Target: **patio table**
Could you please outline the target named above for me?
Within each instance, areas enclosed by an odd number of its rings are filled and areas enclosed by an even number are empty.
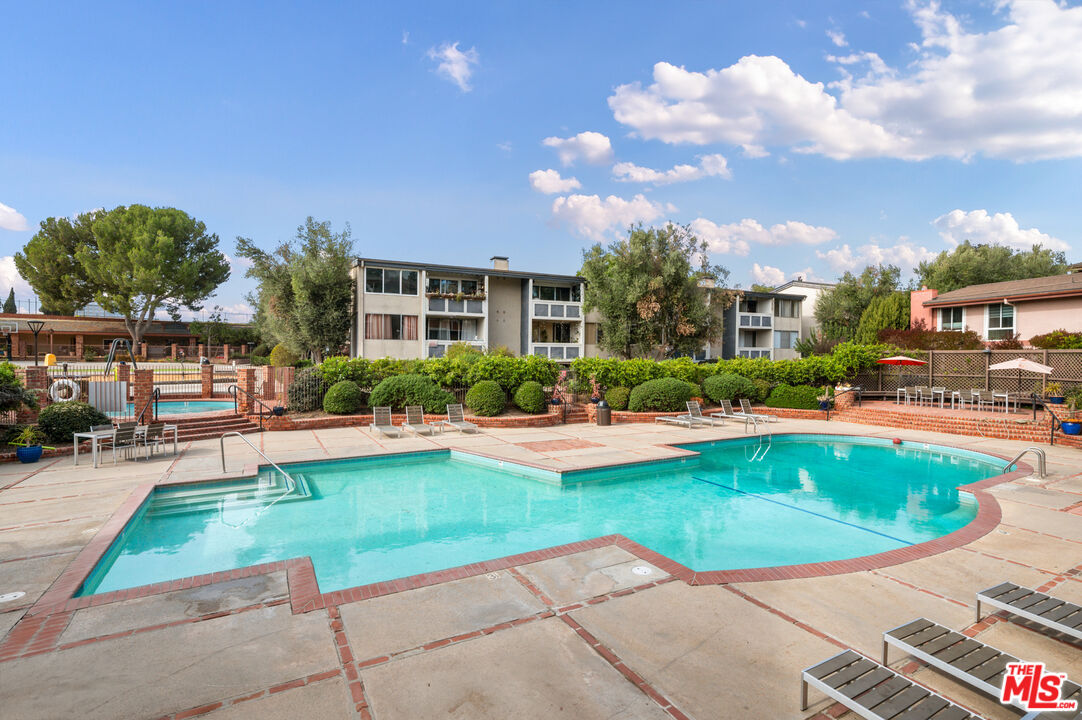
[[[178,426],[175,424],[165,424],[163,427],[163,434],[171,432],[173,437],[173,456],[177,455],[178,441]],[[136,431],[137,436],[145,434],[147,426],[139,426]]]
[[[967,400],[966,395],[961,391],[955,390],[951,392],[951,405],[952,411],[956,406],[956,402],[964,411]],[[973,402],[972,397],[971,395],[968,401],[972,408]]]
[[[81,439],[91,439],[92,451],[93,467],[98,468],[99,444],[102,439],[114,437],[115,429],[108,430],[90,431],[73,433],[73,441],[74,465],[78,465],[79,448]]]
[[[944,408],[945,394],[945,390],[940,388],[931,388],[928,393],[929,406],[930,405],[934,404],[936,398],[938,395],[940,408]],[[922,394],[922,401],[923,399],[923,392]]]

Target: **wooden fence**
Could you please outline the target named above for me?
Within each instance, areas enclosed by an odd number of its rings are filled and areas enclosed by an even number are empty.
[[[858,374],[853,383],[863,386],[866,391],[893,393],[901,386],[923,385],[944,387],[948,390],[984,389],[998,391],[1036,392],[1044,396],[1048,383],[1054,382],[1059,384],[1063,393],[1082,386],[1082,350],[1056,350],[1025,349],[1021,350],[936,350],[927,352],[927,366],[880,366],[875,370]],[[1054,371],[1048,375],[1012,370],[989,370],[990,366],[1016,358],[1021,358],[1052,367]]]

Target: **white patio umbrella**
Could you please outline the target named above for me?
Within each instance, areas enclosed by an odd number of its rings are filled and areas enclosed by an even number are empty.
[[[1005,370],[1014,369],[1018,370],[1018,384],[1019,392],[1021,389],[1021,373],[1023,370],[1046,375],[1054,372],[1052,367],[1022,358],[1017,358],[1010,360],[994,364],[988,367],[989,370]]]

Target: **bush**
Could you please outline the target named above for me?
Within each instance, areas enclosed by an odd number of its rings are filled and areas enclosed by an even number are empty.
[[[32,408],[37,408],[37,398],[34,393],[26,389],[16,374],[14,365],[9,362],[2,362],[0,366],[0,410],[5,412],[19,409],[24,406]]]
[[[322,393],[325,386],[321,371],[317,368],[306,368],[297,371],[293,381],[287,390],[287,401],[290,409],[297,412],[308,412],[320,409],[322,405]]]
[[[723,373],[706,378],[703,383],[703,388],[706,397],[715,403],[719,403],[723,400],[731,401],[735,399],[746,398],[750,400],[758,400],[759,391],[753,381],[735,374]]]
[[[1045,349],[1082,349],[1082,332],[1071,332],[1064,329],[1060,329],[1050,332],[1032,337],[1028,342],[1035,347]]]
[[[348,380],[342,380],[329,388],[323,399],[323,408],[325,412],[335,414],[353,414],[359,410],[363,401],[363,393],[360,387],[355,382]]]
[[[369,360],[362,358],[353,359],[343,356],[326,357],[320,366],[323,376],[324,382],[331,386],[345,380],[352,381],[361,388],[371,388],[373,383],[373,375],[371,371]]]
[[[262,342],[260,342],[251,349],[251,356],[268,357],[273,348]]]
[[[476,415],[485,416],[494,416],[499,414],[504,410],[506,402],[506,396],[501,384],[493,380],[483,380],[470,387],[465,399],[466,404]]]
[[[270,364],[269,358],[265,356],[255,355],[253,354],[250,358],[250,364],[254,366],[266,366]]]
[[[534,414],[543,412],[545,408],[545,397],[543,389],[540,383],[533,381],[526,381],[520,385],[518,389],[514,392],[513,401],[514,405],[524,412]]]
[[[408,405],[421,405],[427,413],[445,413],[447,404],[455,402],[453,395],[440,387],[428,377],[420,374],[392,375],[380,381],[371,392],[368,404],[373,407],[386,406],[393,408],[403,408]]]
[[[818,409],[818,396],[821,392],[820,388],[804,385],[793,386],[782,384],[775,387],[766,402],[766,406],[784,408]]]
[[[754,379],[752,382],[756,389],[756,396],[748,399],[759,402],[765,402],[770,395],[775,385],[766,380],[760,379]]]
[[[675,378],[660,378],[640,384],[631,391],[628,403],[628,409],[634,412],[653,411],[667,411],[686,410],[686,403],[695,393],[696,387],[691,384]]]
[[[608,389],[605,395],[605,399],[612,410],[621,411],[626,409],[628,404],[630,391],[627,387],[617,386]]]
[[[284,367],[295,366],[297,362],[296,356],[283,344],[278,344],[272,350],[269,356],[270,364],[276,367]]]
[[[69,401],[50,404],[40,411],[38,425],[50,441],[68,443],[72,441],[72,434],[76,432],[88,432],[93,425],[101,425],[110,423],[110,419],[92,406],[86,403],[78,401]]]

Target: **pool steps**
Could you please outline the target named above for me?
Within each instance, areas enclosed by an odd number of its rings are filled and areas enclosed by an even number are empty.
[[[290,491],[287,480],[278,472],[262,472],[258,477],[232,481],[227,485],[191,486],[164,492],[153,499],[147,510],[149,516],[177,515],[226,508],[231,510],[264,506],[276,501],[284,503],[314,499],[312,488],[304,475],[293,475],[297,487]]]

